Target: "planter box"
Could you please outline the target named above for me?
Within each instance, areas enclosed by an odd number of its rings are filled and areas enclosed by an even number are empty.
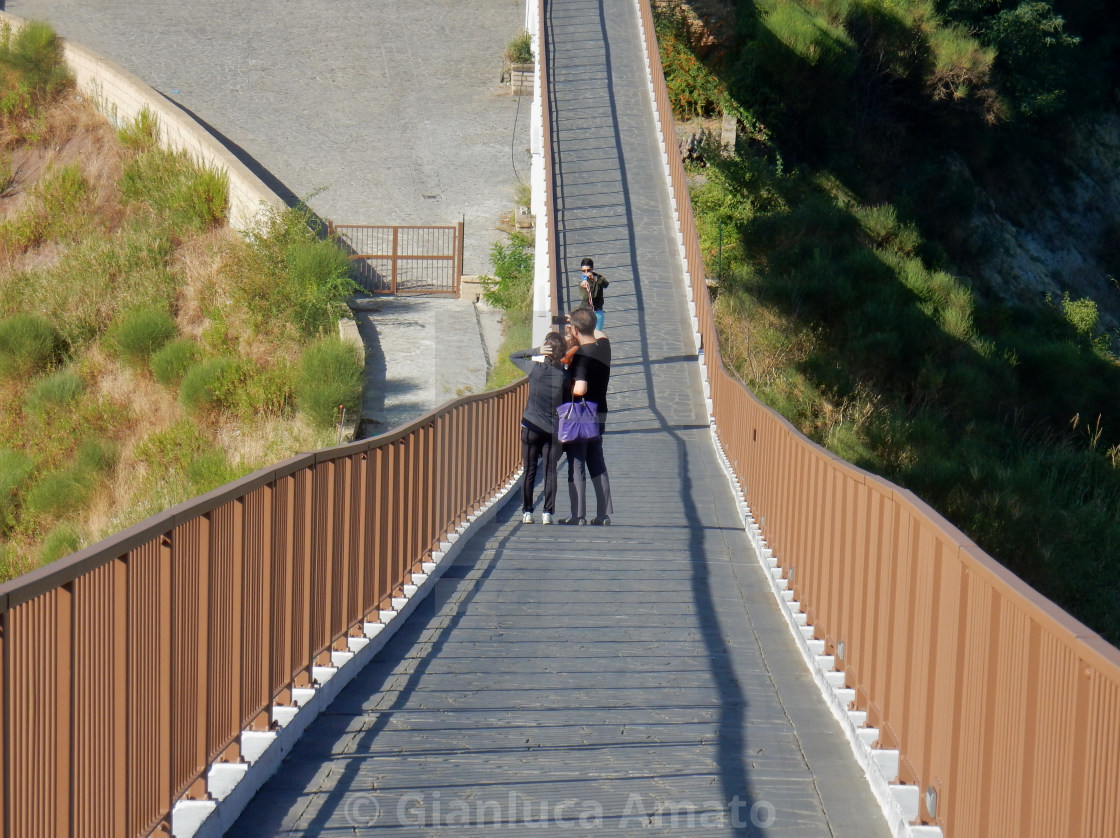
[[[532,95],[534,85],[535,65],[531,63],[516,63],[510,65],[510,84],[512,93],[522,95]]]

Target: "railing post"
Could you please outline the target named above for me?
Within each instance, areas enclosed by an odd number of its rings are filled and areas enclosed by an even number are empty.
[[[465,226],[463,221],[457,222],[456,231],[457,246],[454,248],[455,258],[452,280],[453,282],[453,291],[456,297],[460,294],[461,280],[464,268]]]
[[[399,227],[395,225],[392,228],[391,272],[391,293],[396,295],[398,282],[398,264],[399,242]]]

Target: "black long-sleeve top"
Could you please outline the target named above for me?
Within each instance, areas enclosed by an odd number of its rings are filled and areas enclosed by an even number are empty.
[[[556,429],[557,407],[567,399],[571,389],[567,373],[562,367],[554,366],[546,361],[534,361],[533,354],[539,354],[538,350],[530,349],[512,353],[509,357],[512,363],[527,374],[529,378],[529,394],[522,421],[530,426],[539,433],[554,433]]]

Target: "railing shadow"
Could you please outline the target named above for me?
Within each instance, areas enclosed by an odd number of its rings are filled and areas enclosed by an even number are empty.
[[[674,441],[680,500],[689,530],[687,554],[695,558],[691,565],[691,596],[700,625],[710,676],[720,698],[717,761],[724,800],[753,799],[745,756],[748,744],[744,719],[748,702],[720,641],[723,634],[715,608],[708,566],[700,557],[706,556],[708,533],[696,504],[686,429],[668,420],[660,407],[651,364],[637,360],[648,397],[647,408],[654,418],[654,432]],[[619,198],[628,236],[610,241],[625,248],[625,258],[631,267],[640,359],[650,358],[649,321],[635,233],[635,218],[618,104],[615,98],[615,77],[605,9],[602,0],[593,3],[597,13],[613,139],[609,166],[603,168],[617,173],[619,188],[608,193]],[[569,226],[558,219],[560,263],[567,276],[579,258],[569,237]],[[558,50],[564,47],[567,63],[578,62],[570,46],[578,39],[567,37],[553,19],[548,31]],[[563,193],[563,152],[555,163],[560,190],[556,198],[559,215],[570,199]],[[563,285],[567,289],[569,306],[579,303],[578,284],[571,277]],[[754,825],[736,826],[742,836],[760,834]],[[662,364],[690,357],[682,345],[677,355],[662,360]],[[563,147],[563,127],[557,123],[557,146]],[[585,161],[588,148],[579,148],[579,162]],[[579,247],[585,247],[586,238],[581,236]],[[601,49],[596,41],[591,49]]]

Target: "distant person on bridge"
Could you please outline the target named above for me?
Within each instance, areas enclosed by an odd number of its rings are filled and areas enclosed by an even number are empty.
[[[592,258],[584,257],[581,261],[581,278],[580,285],[584,304],[593,310],[596,323],[595,328],[601,331],[604,329],[605,317],[603,306],[603,290],[609,285],[609,281],[602,275],[594,271],[594,263]]]
[[[566,329],[574,351],[570,355],[569,375],[571,380],[571,396],[597,403],[599,434],[594,439],[569,442],[564,447],[568,460],[568,480],[571,515],[564,523],[580,525],[588,523],[586,519],[586,475],[590,474],[596,497],[596,517],[590,522],[599,525],[610,525],[610,516],[613,512],[609,483],[603,448],[602,434],[605,429],[607,409],[607,390],[610,376],[611,348],[608,337],[596,328],[596,313],[586,306],[572,311]]]
[[[527,374],[529,379],[529,393],[521,424],[521,434],[524,472],[522,491],[522,523],[533,523],[534,493],[538,458],[543,462],[543,524],[554,524],[557,469],[562,447],[557,437],[557,408],[567,397],[570,388],[562,360],[565,353],[565,340],[560,334],[553,332],[546,335],[539,352],[533,349],[514,352],[509,357],[512,363]]]

